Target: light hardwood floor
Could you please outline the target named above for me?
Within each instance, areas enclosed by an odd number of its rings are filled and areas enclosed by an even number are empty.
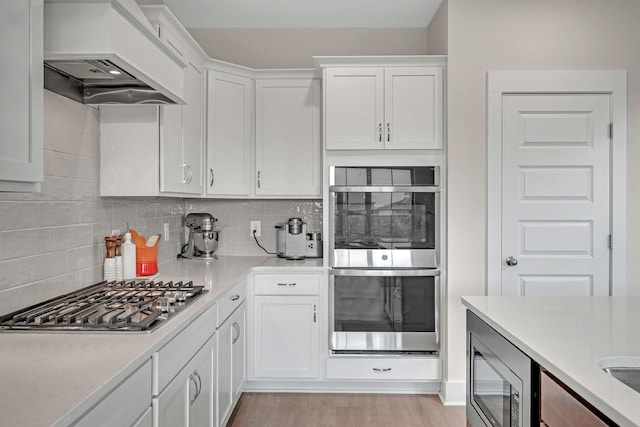
[[[445,407],[436,395],[355,394],[276,393],[244,393],[237,405],[228,424],[229,427],[381,427],[466,427],[465,408],[460,406],[454,407]]]

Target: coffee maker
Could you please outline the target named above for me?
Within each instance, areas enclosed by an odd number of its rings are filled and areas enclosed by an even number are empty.
[[[215,229],[215,223],[218,220],[208,213],[189,213],[185,218],[185,225],[189,230],[188,243],[184,245],[178,257],[183,258],[209,260],[218,258],[214,254],[218,247],[219,230]]]
[[[307,233],[307,224],[300,218],[291,218],[286,222],[276,224],[276,252],[278,257],[294,260],[299,260],[307,258],[318,258],[322,257],[322,248],[321,233]]]

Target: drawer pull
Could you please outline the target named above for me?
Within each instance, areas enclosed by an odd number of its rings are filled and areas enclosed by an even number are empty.
[[[375,372],[386,372],[391,371],[392,368],[373,368],[371,369]]]
[[[234,295],[230,297],[231,301],[235,301],[239,300],[240,296],[238,295]]]
[[[279,283],[276,285],[281,286],[295,286],[298,284],[294,282],[295,283]]]

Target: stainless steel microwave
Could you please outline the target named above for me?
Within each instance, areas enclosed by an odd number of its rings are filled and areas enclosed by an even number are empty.
[[[537,405],[531,404],[537,400],[537,385],[535,363],[514,345],[474,314],[467,310],[467,385],[466,414],[468,423],[473,427],[528,427],[532,425],[532,420],[537,418]]]

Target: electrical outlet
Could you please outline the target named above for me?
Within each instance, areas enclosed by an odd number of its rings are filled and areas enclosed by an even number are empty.
[[[170,230],[169,223],[163,223],[163,229],[164,241],[169,241],[170,239]]]
[[[255,235],[256,237],[260,237],[261,233],[261,221],[251,221],[250,224],[250,236],[252,237],[254,236],[254,232],[255,230]]]

